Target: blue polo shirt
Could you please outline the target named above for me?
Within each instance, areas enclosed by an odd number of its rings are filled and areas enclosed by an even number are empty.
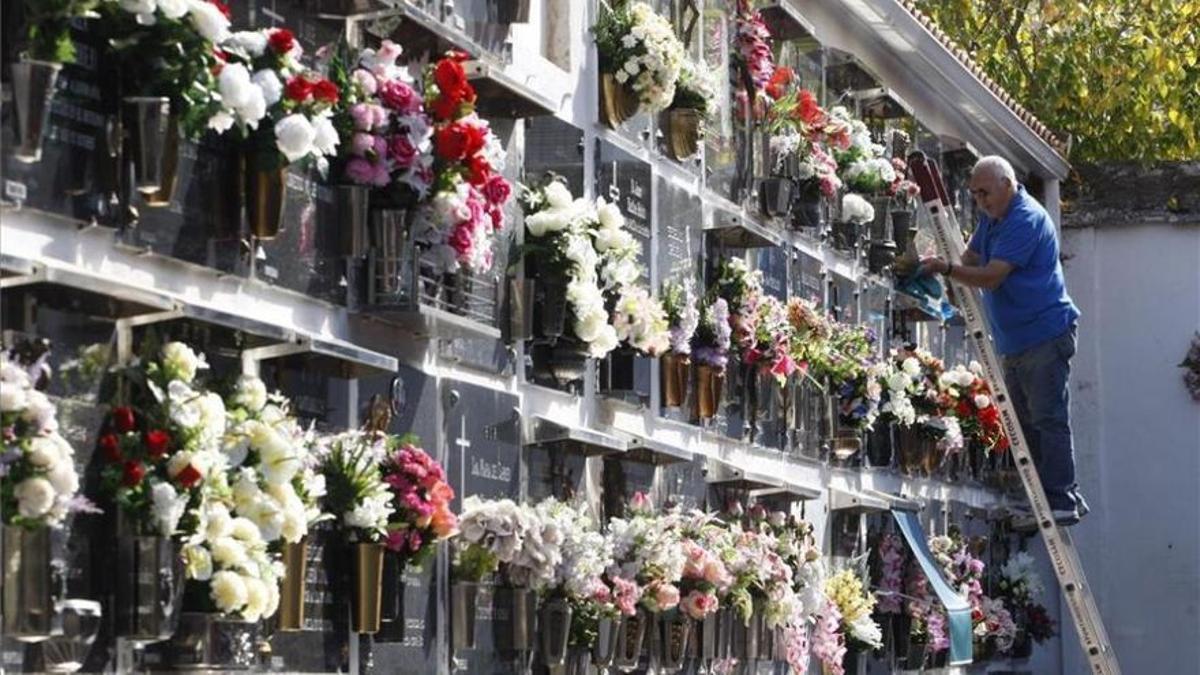
[[[1013,266],[1012,271],[995,291],[983,290],[985,309],[989,317],[997,352],[1006,355],[1013,355],[1063,334],[1075,323],[1080,313],[1067,293],[1059,254],[1060,250],[1053,221],[1040,203],[1019,186],[1004,217],[998,221],[984,215],[969,243],[969,249],[980,255],[980,265],[986,265],[992,259],[1004,260]]]

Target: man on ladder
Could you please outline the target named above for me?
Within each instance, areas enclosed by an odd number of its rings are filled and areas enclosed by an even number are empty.
[[[1073,525],[1089,510],[1076,485],[1068,387],[1070,361],[1076,350],[1076,325],[1080,313],[1067,294],[1054,223],[1043,207],[1017,181],[1011,163],[996,155],[978,160],[970,178],[970,192],[983,215],[958,265],[936,256],[922,259],[921,274],[941,274],[960,283],[982,289],[985,309],[991,326],[995,347],[1003,359],[1004,378],[1057,525]],[[1015,529],[1031,529],[1036,526],[1032,516],[1014,521]]]

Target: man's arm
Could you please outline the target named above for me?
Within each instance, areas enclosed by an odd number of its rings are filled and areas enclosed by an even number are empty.
[[[966,249],[961,256],[962,264],[965,266],[978,266],[980,259],[978,253],[970,249]]]
[[[1000,286],[1012,270],[1013,265],[1003,260],[993,258],[986,266],[978,266],[978,256],[969,251],[963,254],[963,264],[955,265],[951,269],[948,262],[940,258],[934,257],[927,258],[922,261],[921,272],[927,274],[945,274],[949,269],[951,278],[967,285],[990,290],[994,290]],[[968,263],[968,254],[972,256],[972,260]]]

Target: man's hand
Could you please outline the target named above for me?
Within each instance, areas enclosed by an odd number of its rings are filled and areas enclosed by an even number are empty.
[[[945,274],[949,269],[949,263],[940,257],[935,256],[923,257],[916,273],[920,276],[931,276],[937,274]]]

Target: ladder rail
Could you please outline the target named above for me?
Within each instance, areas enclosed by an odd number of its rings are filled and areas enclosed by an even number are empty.
[[[1051,563],[1069,609],[1091,671],[1097,675],[1119,675],[1121,671],[1074,545],[1067,531],[1056,523],[1004,379],[1000,360],[995,350],[979,291],[950,278],[949,283],[956,296],[956,303],[965,320],[970,340],[975,347],[983,369],[983,376],[991,388],[1024,489],[1043,537]],[[936,165],[921,153],[914,153],[909,159],[908,167],[921,189],[922,202],[932,221],[938,253],[952,263],[959,264],[966,245]]]

